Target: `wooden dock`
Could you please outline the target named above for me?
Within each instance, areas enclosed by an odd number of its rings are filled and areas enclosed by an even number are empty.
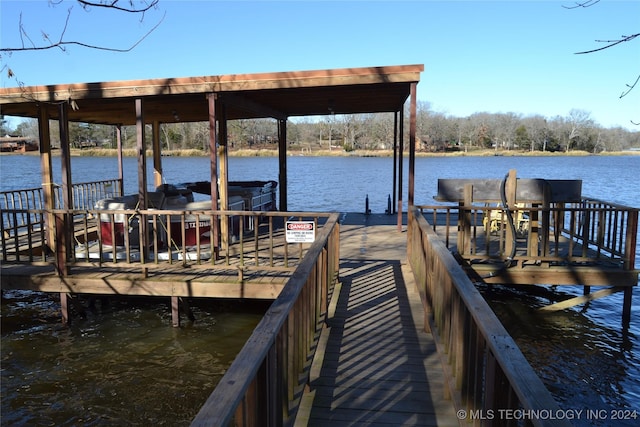
[[[308,260],[303,250],[291,265],[279,265],[273,255],[289,252],[282,243],[281,231],[269,225],[267,234],[256,233],[254,241],[241,235],[238,252],[229,250],[228,262],[211,264],[185,258],[173,264],[166,262],[137,263],[92,261],[75,262],[66,275],[56,275],[54,265],[2,265],[2,289],[29,289],[60,293],[63,314],[66,310],[66,294],[83,293],[171,296],[172,323],[179,326],[179,297],[272,298],[285,295],[275,300],[276,308],[266,316],[262,330],[252,336],[237,360],[203,407],[192,425],[226,425],[229,421],[211,423],[218,418],[226,420],[241,416],[247,426],[269,414],[275,426],[295,415],[295,426],[404,426],[456,426],[468,422],[457,418],[456,408],[468,407],[477,411],[485,401],[494,407],[553,408],[556,404],[488,307],[484,308],[481,327],[469,321],[472,312],[463,310],[463,301],[474,300],[469,309],[477,312],[484,302],[443,242],[460,242],[450,222],[443,225],[446,236],[438,235],[414,206],[409,229],[406,216],[400,228],[394,215],[343,214],[338,232],[334,213],[310,248]],[[436,258],[446,261],[447,268],[425,269]],[[339,280],[328,299],[327,292],[336,276],[339,251]],[[430,298],[433,309],[423,307],[421,295]],[[425,318],[429,319],[434,335],[425,330]],[[263,246],[257,236],[266,236],[271,243]],[[504,379],[509,378],[508,392],[503,393]],[[476,344],[465,348],[469,336]],[[268,248],[267,256],[260,256],[261,248]],[[479,390],[469,385],[487,384]],[[268,217],[282,214],[261,213]]]
[[[311,369],[309,388],[303,397],[296,421],[296,426],[459,426],[452,401],[447,398],[443,367],[432,335],[424,330],[423,310],[410,267],[406,263],[406,227],[399,233],[393,216],[348,214],[341,227],[341,247],[340,280],[333,293],[326,327],[322,333]]]

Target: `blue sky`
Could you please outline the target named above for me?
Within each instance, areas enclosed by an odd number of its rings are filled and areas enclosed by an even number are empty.
[[[430,102],[432,110],[453,116],[466,116],[476,112],[513,112],[524,115],[540,114],[546,117],[565,116],[574,108],[588,111],[596,122],[604,127],[619,126],[639,130],[629,120],[640,121],[640,86],[620,100],[626,84],[632,84],[640,72],[640,39],[597,53],[579,56],[574,53],[602,46],[595,39],[609,39],[640,32],[640,1],[603,1],[589,8],[566,9],[573,1],[234,1],[160,1],[159,9],[149,12],[141,23],[138,17],[96,10],[85,12],[75,1],[65,0],[54,8],[45,1],[0,1],[0,47],[20,47],[18,25],[20,12],[25,29],[36,44],[41,44],[41,33],[46,31],[54,40],[60,36],[69,7],[73,7],[64,39],[118,48],[128,48],[161,20],[160,26],[129,53],[115,53],[69,46],[66,52],[55,50],[2,54],[1,65],[10,67],[17,77],[9,79],[4,68],[0,81],[2,87],[15,87],[18,79],[26,85],[34,85],[138,79],[409,64],[424,64],[425,69],[418,87],[418,101]]]

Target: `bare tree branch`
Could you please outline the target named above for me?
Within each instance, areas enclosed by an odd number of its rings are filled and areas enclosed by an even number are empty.
[[[573,5],[569,6],[561,6],[564,8],[569,9],[584,8],[592,6],[597,3],[601,0],[587,0],[582,2],[577,2]]]
[[[604,50],[625,42],[628,42],[640,36],[640,32],[629,36],[623,36],[619,39],[615,40],[596,40],[596,42],[607,43],[606,45],[599,48],[580,52],[576,52],[576,54],[587,54],[596,52]],[[623,98],[627,95],[633,90],[640,80],[640,74],[633,84],[626,84],[627,89],[622,92],[619,98]]]
[[[632,40],[639,36],[640,36],[640,33],[638,33],[628,36],[621,36],[621,38],[616,40],[595,40],[596,42],[601,43],[608,43],[605,46],[598,48],[586,51],[577,52],[574,54],[586,54],[604,50],[612,47],[621,43],[627,42]]]
[[[22,13],[20,13],[19,22],[19,32],[22,45],[24,46],[24,38],[22,37],[26,37],[32,45],[33,46],[35,46],[35,44],[24,30],[22,22]]]
[[[32,40],[24,26],[22,19],[22,14],[20,14],[19,27],[21,46],[17,47],[0,48],[0,52],[4,52],[8,53],[22,51],[38,51],[56,48],[66,52],[66,46],[71,45],[75,45],[91,49],[118,52],[127,52],[131,51],[136,47],[154,31],[155,31],[165,18],[166,12],[162,17],[152,28],[134,43],[130,46],[125,48],[117,48],[98,45],[72,40],[64,40],[69,24],[73,7],[69,7],[66,19],[57,41],[53,41],[49,35],[42,30],[42,37],[47,43],[42,45],[38,45]],[[141,21],[144,17],[144,13],[156,6],[160,0],[142,1],[144,7],[138,8],[133,7],[127,8],[118,5],[120,0],[105,0],[97,2],[92,2],[81,0],[77,0],[85,9],[92,7],[99,7],[113,9],[128,13],[141,14]],[[62,0],[55,1],[50,0],[51,4],[56,5],[61,4]],[[130,0],[130,4],[133,6],[134,2]]]
[[[627,88],[629,88],[624,91],[623,91],[619,97],[619,98],[623,98],[625,96],[634,89],[634,88],[638,83],[640,80],[640,73],[632,85],[626,84]]]
[[[83,8],[87,9],[90,7],[100,7],[114,9],[125,12],[134,13],[139,13],[143,14],[147,11],[157,6],[159,0],[153,0],[149,2],[145,1],[141,1],[144,7],[138,8],[133,7],[134,2],[130,0],[130,4],[132,7],[122,7],[118,5],[120,0],[116,0],[108,1],[105,0],[96,2],[90,1],[80,0],[76,0],[81,4]]]
[[[588,54],[605,50],[625,42],[628,42],[640,36],[640,33],[636,33],[628,36],[622,35],[620,39],[606,40],[594,40],[598,43],[606,43],[604,46],[586,51],[577,52],[574,54]],[[571,6],[562,6],[567,9],[585,8],[598,4],[600,0],[586,0],[581,2],[577,2]],[[626,84],[627,89],[622,92],[619,98],[623,98],[633,90],[640,80],[640,74],[632,85]],[[639,124],[631,121],[635,125]]]

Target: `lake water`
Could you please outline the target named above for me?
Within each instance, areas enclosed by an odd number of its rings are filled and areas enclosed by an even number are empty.
[[[143,299],[112,300],[109,304],[99,301],[83,320],[76,318],[70,327],[61,327],[56,297],[8,291],[2,301],[1,391],[2,397],[2,425],[187,425],[266,310],[265,304],[200,301],[193,302],[197,322],[179,329],[171,328],[168,301]],[[628,409],[640,411],[640,293],[635,287],[630,327],[621,328],[622,293],[558,313],[537,313],[536,308],[548,303],[550,296],[497,287],[481,290],[563,409],[589,409],[609,411]],[[583,195],[635,207],[640,207],[640,156],[606,157],[457,157],[416,159],[415,204],[434,204],[438,178],[501,178],[512,168],[521,178],[582,179]],[[324,157],[288,157],[289,210],[363,212],[367,195],[372,212],[384,212],[392,187],[392,158]],[[0,156],[0,190],[38,187],[41,181],[38,156]],[[278,158],[233,158],[228,159],[230,180],[278,180]],[[165,181],[177,183],[209,179],[208,158],[163,157]],[[83,182],[117,177],[117,164],[115,158],[72,158],[73,182]],[[125,158],[125,192],[136,193],[137,164],[134,158]],[[603,425],[637,425],[637,420],[614,422],[581,418],[573,423],[580,426]],[[580,295],[581,287],[560,287],[557,292]],[[60,182],[59,158],[54,158],[55,182]],[[406,189],[408,166],[405,162],[404,183]]]

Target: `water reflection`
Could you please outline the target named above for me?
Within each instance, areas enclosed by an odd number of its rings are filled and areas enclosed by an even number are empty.
[[[57,302],[54,297],[44,294],[11,291],[4,293],[2,303],[2,425],[188,425],[243,345],[267,307],[265,302],[212,301],[198,300],[190,302],[197,321],[182,328],[172,328],[168,301],[156,298],[136,298],[100,300],[91,311],[87,299],[79,301],[86,312],[86,319],[76,318],[69,328],[61,326]]]
[[[558,299],[558,294],[553,295],[541,287],[511,288],[499,286],[481,288],[482,293],[561,407],[567,410],[588,409],[610,411],[625,409],[639,410],[640,390],[637,381],[629,380],[640,376],[640,351],[631,344],[639,338],[628,329],[612,327],[617,323],[609,319],[609,327],[594,321],[587,316],[592,311],[598,311],[598,307],[582,307],[556,312],[541,312],[536,309]],[[578,426],[602,425],[602,420],[591,420],[584,418],[573,422]],[[637,419],[618,420],[615,425],[637,425]],[[555,291],[566,296],[568,291],[559,288]],[[621,306],[618,306],[617,313],[621,316]],[[578,293],[577,287],[571,287]]]

